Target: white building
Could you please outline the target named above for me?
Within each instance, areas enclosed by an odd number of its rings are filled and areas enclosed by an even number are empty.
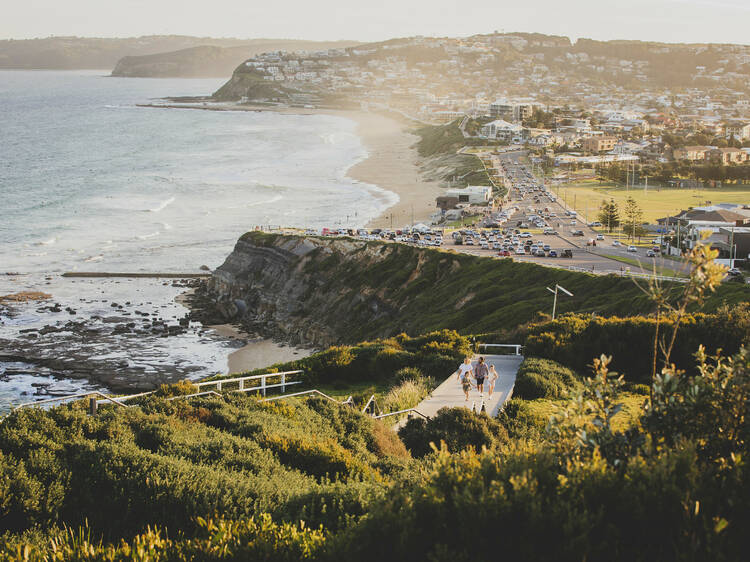
[[[523,129],[522,125],[513,124],[501,119],[487,123],[483,126],[480,132],[480,137],[504,140],[510,140],[515,136],[520,136]]]
[[[458,188],[448,189],[445,194],[448,197],[456,197],[460,203],[477,204],[487,204],[492,198],[492,188],[489,186],[468,186],[464,188]]]

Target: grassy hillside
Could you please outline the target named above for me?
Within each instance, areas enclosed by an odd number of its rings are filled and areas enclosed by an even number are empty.
[[[535,318],[538,314],[551,312],[552,298],[546,287],[559,283],[576,295],[558,300],[557,314],[571,312],[626,316],[653,311],[653,304],[631,279],[617,276],[600,276],[515,262],[509,259],[490,259],[452,252],[418,248],[405,245],[358,241],[340,245],[323,240],[324,245],[301,260],[291,262],[289,268],[296,281],[307,283],[308,289],[304,296],[305,314],[315,316],[317,324],[323,323],[338,334],[340,343],[351,343],[376,337],[389,337],[404,331],[412,335],[442,329],[452,329],[464,334],[508,331]],[[750,287],[727,282],[707,300],[706,310],[713,310],[724,304],[733,304],[750,300]],[[293,241],[293,237],[252,232],[242,238],[261,248],[280,247]]]

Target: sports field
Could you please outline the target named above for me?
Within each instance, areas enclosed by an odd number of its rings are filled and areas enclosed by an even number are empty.
[[[750,203],[750,185],[703,189],[685,189],[649,187],[647,191],[642,188],[627,188],[609,183],[600,184],[597,180],[592,180],[553,188],[559,195],[560,200],[575,208],[580,216],[587,217],[587,221],[594,221],[603,200],[615,199],[622,211],[625,200],[629,197],[633,197],[644,211],[644,221],[652,223],[658,218],[673,215],[682,210],[692,207],[722,203]]]

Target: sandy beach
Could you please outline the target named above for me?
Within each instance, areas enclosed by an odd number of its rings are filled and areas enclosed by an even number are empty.
[[[206,326],[224,337],[235,339],[246,340],[246,344],[228,355],[227,362],[227,374],[240,373],[266,367],[276,363],[285,362],[303,358],[311,354],[314,350],[297,348],[278,343],[268,339],[259,338],[248,340],[249,336],[231,324]]]
[[[367,224],[368,228],[398,228],[420,222],[428,224],[430,215],[436,211],[435,198],[444,192],[436,182],[426,181],[421,178],[418,165],[419,156],[414,145],[419,137],[408,132],[409,124],[381,114],[358,111],[342,111],[333,113],[350,118],[358,123],[357,132],[369,154],[368,158],[352,167],[348,173],[349,177],[358,181],[373,184],[399,195],[399,202],[388,208],[378,217]]]

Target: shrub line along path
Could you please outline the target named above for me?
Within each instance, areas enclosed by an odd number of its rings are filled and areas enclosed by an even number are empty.
[[[454,372],[414,409],[428,417],[434,417],[439,409],[446,407],[464,407],[471,408],[474,404],[477,411],[480,411],[483,399],[487,414],[491,417],[495,417],[506,401],[511,397],[518,369],[524,358],[519,355],[482,355],[488,365],[494,365],[498,374],[493,395],[490,399],[486,390],[482,399],[476,389],[472,389],[469,394],[470,398],[467,402],[460,384],[456,378],[456,372]],[[477,364],[478,356],[475,356],[472,361],[473,365]]]

